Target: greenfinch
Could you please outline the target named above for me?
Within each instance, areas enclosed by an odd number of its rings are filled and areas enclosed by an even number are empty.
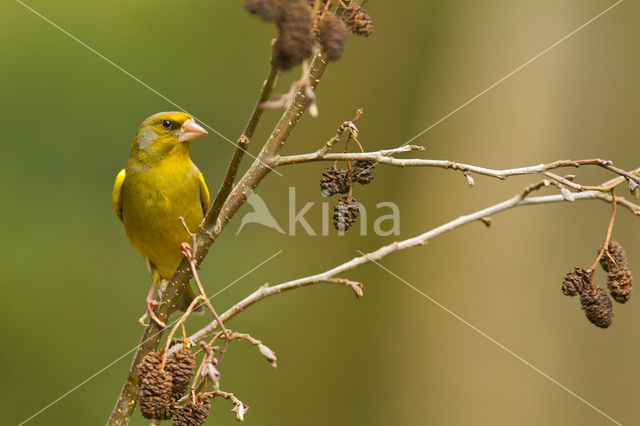
[[[189,229],[195,230],[205,215],[210,203],[210,195],[203,176],[190,157],[190,145],[192,140],[207,134],[206,130],[197,124],[191,116],[182,112],[164,112],[153,115],[142,122],[132,142],[129,157],[125,167],[117,175],[112,194],[113,209],[123,224],[127,235],[135,250],[144,258],[152,278],[152,282],[146,301],[146,313],[139,319],[142,324],[147,316],[164,328],[164,323],[158,319],[152,309],[159,303],[153,300],[156,284],[170,278],[183,257],[181,246],[182,242],[189,241],[190,237],[180,220],[181,216]],[[187,308],[195,296],[192,286],[188,286],[176,306],[183,311]]]

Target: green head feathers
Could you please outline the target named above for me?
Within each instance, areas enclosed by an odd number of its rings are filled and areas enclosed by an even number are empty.
[[[161,161],[172,156],[189,156],[190,141],[207,133],[201,126],[197,125],[191,116],[182,112],[161,112],[153,115],[145,120],[138,129],[131,148],[130,160],[139,161],[145,164]]]

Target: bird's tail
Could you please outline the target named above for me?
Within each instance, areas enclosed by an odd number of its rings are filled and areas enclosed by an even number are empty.
[[[191,285],[189,284],[185,289],[177,302],[177,308],[181,311],[186,311],[192,302],[196,298],[196,294]],[[202,304],[199,304],[192,312],[198,313],[202,313],[203,309]]]

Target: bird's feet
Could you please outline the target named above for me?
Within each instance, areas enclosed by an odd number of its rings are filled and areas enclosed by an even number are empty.
[[[160,305],[160,302],[152,299],[151,300],[147,299],[146,302],[146,311],[144,315],[140,317],[138,321],[141,325],[146,326],[145,320],[148,317],[158,325],[162,328],[166,328],[166,324],[157,317],[153,309],[153,307]]]
[[[152,284],[148,295],[146,299],[146,310],[144,316],[140,317],[138,321],[141,325],[146,326],[145,321],[147,317],[148,317],[158,325],[162,328],[166,328],[166,324],[157,317],[153,309],[156,305],[157,307],[161,303],[153,299],[154,295],[156,281],[154,280]]]

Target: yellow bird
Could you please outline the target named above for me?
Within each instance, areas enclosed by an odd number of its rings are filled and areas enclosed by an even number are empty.
[[[146,313],[139,319],[142,324],[147,316],[164,328],[164,323],[158,319],[152,310],[159,303],[153,300],[157,283],[170,278],[182,259],[181,243],[191,239],[178,218],[183,217],[189,229],[195,230],[205,215],[210,203],[210,195],[202,174],[190,158],[190,144],[192,140],[207,134],[206,130],[197,124],[190,115],[180,112],[164,112],[150,116],[140,125],[132,143],[126,167],[117,174],[112,194],[113,209],[123,224],[127,235],[134,248],[145,260],[152,277],[152,282],[146,301]],[[185,310],[195,296],[192,287],[188,285],[178,304],[179,309]]]

